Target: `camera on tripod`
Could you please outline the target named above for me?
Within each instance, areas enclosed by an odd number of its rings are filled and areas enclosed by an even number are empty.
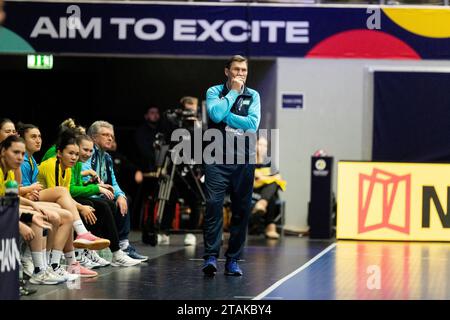
[[[152,205],[150,211],[154,213],[153,218],[147,219],[144,224],[142,241],[153,246],[157,245],[157,236],[162,230],[163,216],[167,214],[171,215],[171,212],[167,212],[177,199],[172,196],[174,187],[182,189],[189,194],[189,198],[187,202],[196,202],[193,209],[197,212],[205,207],[205,197],[200,179],[203,174],[200,166],[192,163],[179,163],[177,160],[177,154],[173,149],[175,142],[170,139],[173,131],[182,128],[191,131],[198,120],[197,115],[193,110],[176,108],[168,110],[164,113],[165,123],[164,131],[155,135],[155,140],[153,145],[156,151],[156,162],[157,170],[158,186],[155,194],[152,200]],[[186,196],[182,198],[186,201]]]

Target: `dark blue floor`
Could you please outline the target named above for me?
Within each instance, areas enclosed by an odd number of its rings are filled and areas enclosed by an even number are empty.
[[[335,261],[333,256],[333,252],[335,244],[332,244],[318,256],[308,262],[286,278],[281,280],[279,284],[274,286],[274,288],[270,288],[260,295],[257,299],[272,300],[332,300],[336,298],[335,293],[336,291],[334,287],[336,273],[335,272]]]

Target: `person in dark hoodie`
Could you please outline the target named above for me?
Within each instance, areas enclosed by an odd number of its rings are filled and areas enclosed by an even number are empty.
[[[156,135],[161,132],[160,117],[160,113],[157,107],[152,106],[148,108],[146,113],[144,115],[145,122],[136,130],[135,136],[135,140],[139,158],[141,159],[140,167],[143,172],[151,172],[156,170],[156,158],[154,145],[153,145],[156,139]]]

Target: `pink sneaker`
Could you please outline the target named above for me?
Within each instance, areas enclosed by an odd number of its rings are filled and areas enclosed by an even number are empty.
[[[110,246],[110,241],[106,239],[100,238],[94,235],[90,232],[88,232],[83,234],[79,234],[75,240],[73,242],[74,247],[76,248],[80,248],[94,250],[100,250]]]
[[[69,266],[67,271],[70,273],[75,274],[79,274],[80,277],[87,278],[95,277],[99,274],[98,273],[92,270],[86,268],[80,265],[81,264],[77,261],[78,262],[73,263]]]

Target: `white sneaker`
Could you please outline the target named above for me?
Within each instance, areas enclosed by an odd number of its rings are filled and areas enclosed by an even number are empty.
[[[37,273],[33,273],[29,281],[30,283],[40,285],[40,284],[49,285],[55,285],[66,281],[65,279],[58,275],[54,273],[51,267],[50,267],[45,270],[41,270],[41,271]]]
[[[70,282],[73,281],[77,280],[79,278],[79,274],[71,273],[70,273],[64,268],[62,266],[58,266],[58,267],[54,272],[58,275],[64,278],[65,278],[65,280]]]
[[[136,265],[142,262],[141,261],[141,260],[134,259],[130,257],[121,250],[120,250],[115,254],[113,254],[113,258],[111,264],[112,266],[117,267],[128,267]]]
[[[184,238],[184,245],[187,246],[195,246],[196,244],[196,237],[195,235],[191,233],[187,233]]]
[[[21,262],[23,267],[23,273],[24,273],[31,278],[34,272],[34,265],[31,257],[22,256],[21,258]]]
[[[92,261],[88,258],[86,253],[83,250],[81,253],[78,251],[76,251],[76,260],[84,267],[88,269],[95,269],[100,267],[100,264]]]
[[[158,234],[157,236],[157,240],[158,244],[163,245],[169,245],[170,243],[170,237],[168,235],[164,234]]]
[[[48,266],[46,270],[47,275],[53,279],[57,280],[60,283],[66,282],[66,278],[55,272],[51,266]]]
[[[110,263],[110,262],[103,258],[99,256],[97,252],[93,250],[85,250],[84,254],[86,255],[89,260],[100,265],[100,267],[105,267],[111,264]]]

